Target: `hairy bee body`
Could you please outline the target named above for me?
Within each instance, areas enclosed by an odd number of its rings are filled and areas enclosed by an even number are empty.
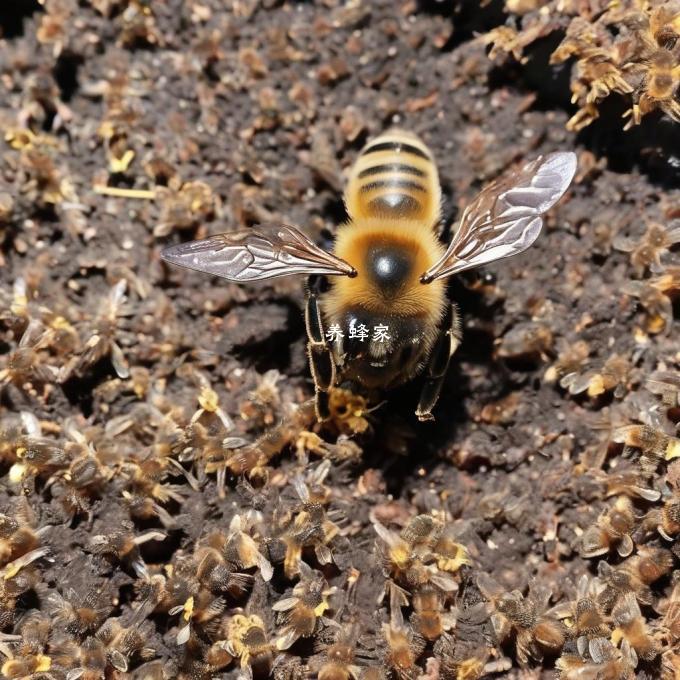
[[[436,230],[440,220],[441,190],[432,152],[413,134],[393,129],[366,144],[352,168],[344,198],[350,220],[339,227],[332,252],[322,249],[296,227],[280,224],[261,225],[259,229],[235,231],[168,247],[161,252],[165,261],[241,283],[291,275],[305,275],[321,279],[309,279],[305,316],[310,367],[315,386],[317,419],[330,418],[329,391],[347,381],[371,389],[391,388],[423,372],[424,380],[415,414],[421,420],[431,420],[451,358],[460,343],[461,333],[456,304],[447,299],[445,279],[455,274],[521,253],[531,246],[541,231],[543,214],[555,204],[568,188],[576,169],[576,155],[571,152],[558,152],[541,156],[485,187],[467,207],[449,244],[442,243]]]
[[[350,220],[338,229],[333,253],[351,264],[357,272],[355,277],[332,280],[330,292],[320,301],[326,328],[336,326],[344,331],[345,336],[332,343],[335,360],[344,377],[370,388],[388,388],[409,380],[420,371],[433,346],[446,304],[445,281],[439,280],[428,286],[420,286],[420,276],[443,255],[445,248],[438,238],[435,228],[439,222],[441,194],[437,169],[431,152],[414,134],[394,129],[370,142],[362,151],[351,170],[344,200]],[[373,328],[386,326],[385,336],[374,338]],[[356,328],[369,328],[369,337],[356,336]]]

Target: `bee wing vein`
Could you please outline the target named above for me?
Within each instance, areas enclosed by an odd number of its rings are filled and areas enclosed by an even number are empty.
[[[542,227],[542,215],[558,201],[568,188],[576,169],[576,156],[571,152],[559,152],[542,156],[527,164],[518,172],[495,181],[481,191],[464,212],[458,229],[446,252],[439,261],[422,276],[424,281],[430,281],[520,253],[528,248],[537,239]]]
[[[348,263],[321,249],[298,229],[285,225],[265,225],[259,229],[272,229],[272,234],[254,230],[246,230],[216,235],[209,238],[168,247],[161,252],[161,257],[170,263],[221,277],[234,282],[246,282],[296,274],[354,275],[354,270]]]

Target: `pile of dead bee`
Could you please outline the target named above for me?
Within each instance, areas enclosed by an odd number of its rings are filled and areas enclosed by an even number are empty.
[[[574,59],[571,75],[572,102],[580,107],[567,124],[570,130],[581,130],[599,117],[599,105],[610,93],[617,93],[627,98],[630,105],[623,115],[627,118],[626,129],[639,124],[642,118],[658,109],[674,120],[680,120],[680,102],[677,97],[680,83],[680,4],[675,0],[660,2],[590,2],[586,3],[553,1],[549,2],[507,0],[506,5],[510,18],[507,24],[493,29],[483,37],[483,41],[491,46],[491,58],[509,54],[519,61],[526,61],[525,50],[536,41],[557,32],[565,36],[550,56],[550,64],[559,65]]]
[[[536,580],[527,593],[506,590],[480,570],[456,536],[450,518],[424,513],[401,521],[402,529],[389,528],[390,514],[369,506],[375,485],[363,478],[344,495],[326,479],[362,455],[360,447],[349,436],[369,427],[365,403],[348,393],[333,396],[335,437],[315,433],[313,405],[283,391],[277,371],[263,375],[241,402],[241,419],[265,433],[250,440],[245,431],[235,437],[232,417],[220,406],[220,397],[190,357],[168,367],[166,377],[150,381],[148,373],[126,360],[124,319],[130,311],[125,278],[115,283],[98,316],[76,325],[41,304],[25,279],[17,280],[3,323],[14,349],[2,358],[2,382],[16,400],[27,394],[38,403],[106,355],[117,373],[101,391],[100,414],[107,413],[107,392],[130,393],[131,406],[93,426],[82,418],[56,423],[27,410],[2,418],[0,452],[4,482],[16,498],[0,517],[0,649],[5,658],[0,671],[7,678],[137,677],[142,678],[210,678],[231,667],[250,677],[301,678],[311,671],[326,679],[430,676],[455,679],[475,678],[509,669],[513,664],[530,665],[552,659],[562,678],[632,678],[641,663],[672,679],[680,667],[680,586],[674,566],[680,557],[680,440],[673,435],[680,410],[680,381],[674,373],[658,372],[647,379],[642,422],[611,423],[601,452],[576,464],[573,474],[592,477],[611,501],[595,524],[581,528],[577,550],[596,567],[597,575],[582,575],[570,596],[554,603],[551,591]],[[186,503],[192,503],[214,479],[217,497],[225,497],[227,479],[239,478],[237,495],[215,529],[194,532],[195,540],[172,552],[168,562],[143,558],[147,546],[171,540]],[[59,527],[53,512],[68,522],[95,522],[85,553],[99,585],[85,592],[58,589],[44,579],[60,560],[75,558],[53,538]],[[597,397],[626,383],[627,365],[611,361],[601,369],[576,373],[565,356],[548,370],[569,392]],[[352,561],[358,528],[347,521],[346,507],[363,496],[374,538],[357,549],[370,553],[361,570]],[[165,393],[172,373],[182,390],[192,390],[197,408],[191,413],[179,408]],[[96,517],[98,505],[107,493],[116,497],[117,530]],[[161,614],[167,631],[161,644],[171,648],[170,661],[155,660],[160,639],[151,633]],[[131,589],[123,607],[116,588],[102,579],[118,572]],[[285,449],[296,453],[299,465],[284,472],[272,463]],[[38,499],[51,499],[52,512],[40,517]]]

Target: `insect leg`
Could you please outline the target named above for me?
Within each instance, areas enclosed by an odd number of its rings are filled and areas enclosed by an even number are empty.
[[[317,418],[320,422],[329,418],[330,414],[328,404],[328,390],[334,385],[336,370],[332,352],[326,341],[317,295],[311,291],[307,299],[305,315],[305,322],[308,339],[307,346],[311,372],[315,387],[315,401]]]
[[[462,335],[459,315],[457,305],[451,303],[446,325],[442,330],[431,355],[426,370],[426,376],[417,408],[415,413],[420,421],[434,420],[431,412],[438,400],[443,383],[445,379],[451,357],[460,344]]]

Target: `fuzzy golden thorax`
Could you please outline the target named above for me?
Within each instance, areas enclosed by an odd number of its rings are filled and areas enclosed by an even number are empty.
[[[338,277],[331,281],[331,288],[324,301],[324,309],[329,323],[338,323],[347,307],[359,307],[387,320],[394,317],[409,317],[421,319],[426,326],[437,324],[442,316],[445,304],[445,283],[439,279],[427,285],[420,282],[420,276],[442,256],[444,249],[432,227],[424,223],[399,220],[377,219],[348,223],[339,228],[334,249],[335,254],[352,265],[357,271],[356,278]]]

